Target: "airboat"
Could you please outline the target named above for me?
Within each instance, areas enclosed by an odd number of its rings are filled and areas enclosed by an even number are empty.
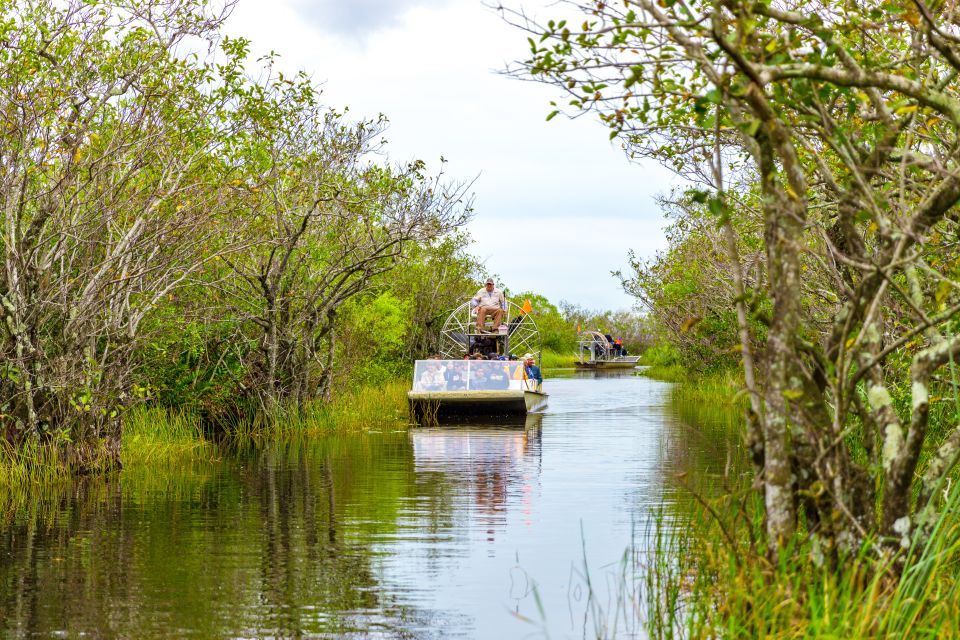
[[[579,359],[574,363],[577,368],[595,370],[622,369],[633,368],[637,366],[640,357],[624,355],[622,348],[618,348],[618,345],[611,343],[604,334],[596,331],[584,331],[579,334]]]
[[[536,354],[538,363],[542,352],[541,338],[533,316],[521,307],[509,301],[501,325],[495,330],[489,322],[479,331],[476,325],[476,312],[467,300],[448,315],[440,334],[439,359],[417,360],[415,364],[413,385],[408,395],[411,414],[418,423],[430,422],[440,418],[464,416],[514,416],[542,410],[546,405],[548,397],[536,380],[527,378],[521,358],[527,353]],[[476,353],[488,357],[492,354],[501,359],[467,360],[466,355]]]

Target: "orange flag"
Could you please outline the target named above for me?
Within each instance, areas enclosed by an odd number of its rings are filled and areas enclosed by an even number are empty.
[[[579,322],[577,325],[577,332],[578,334],[581,333],[581,326]]]
[[[525,299],[525,301],[521,309],[523,314],[528,314],[532,312],[532,306],[529,299]]]

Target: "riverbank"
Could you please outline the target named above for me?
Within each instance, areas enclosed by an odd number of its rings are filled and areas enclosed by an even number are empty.
[[[261,415],[252,420],[221,426],[216,438],[267,440],[297,437],[317,437],[340,431],[371,429],[405,429],[408,421],[406,392],[410,389],[410,380],[404,377],[381,384],[364,386],[341,390],[330,403],[315,401],[303,408],[277,410],[274,415]],[[153,406],[144,406],[129,410],[124,418],[121,460],[124,466],[145,465],[178,459],[204,459],[216,455],[212,433],[204,428],[198,415],[176,408]],[[55,446],[33,445],[17,449],[10,446],[0,450],[0,486],[14,491],[19,487],[61,481],[69,478],[70,472],[59,460]],[[550,369],[572,368],[577,356],[545,350],[542,355],[541,367],[549,374]]]
[[[656,551],[645,579],[649,594],[646,620],[651,637],[754,637],[935,638],[956,636],[956,620],[960,618],[960,595],[955,578],[955,566],[960,560],[960,491],[945,492],[934,534],[924,547],[908,546],[898,558],[878,558],[871,542],[855,553],[838,552],[836,562],[843,570],[831,565],[829,549],[821,548],[812,530],[803,522],[777,562],[770,562],[764,537],[762,497],[752,488],[753,469],[741,445],[741,454],[732,461],[725,475],[700,486],[677,480],[687,490],[687,499],[672,506],[672,518],[658,524],[648,543]],[[698,426],[702,436],[720,442],[734,436],[742,439],[746,401],[739,372],[723,371],[702,375],[691,374],[676,364],[650,366],[642,375],[676,383],[670,401],[678,415]],[[891,569],[900,561],[907,564],[900,577]],[[939,421],[948,417],[941,411]]]
[[[407,423],[406,392],[410,386],[408,380],[394,380],[381,385],[362,387],[342,392],[329,404],[317,400],[301,410],[278,410],[274,416],[262,416],[252,421],[233,424],[217,435],[204,430],[200,416],[172,408],[146,406],[132,409],[125,415],[121,457],[124,467],[165,463],[173,460],[208,459],[216,455],[215,439],[242,440],[263,440],[296,437],[315,437],[346,430],[404,428]],[[55,446],[33,445],[18,450],[8,447],[0,452],[0,486],[10,493],[28,487],[67,480],[71,472],[59,461]]]

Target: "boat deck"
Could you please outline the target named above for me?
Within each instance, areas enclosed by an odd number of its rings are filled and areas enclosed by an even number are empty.
[[[625,357],[605,360],[600,359],[594,360],[577,361],[574,363],[577,368],[590,369],[623,369],[636,367],[639,363],[639,356],[629,356]]]
[[[408,399],[412,413],[418,420],[427,414],[443,417],[490,415],[521,415],[541,409],[546,405],[547,395],[539,392],[519,390],[499,390],[495,391],[470,391],[408,392]]]

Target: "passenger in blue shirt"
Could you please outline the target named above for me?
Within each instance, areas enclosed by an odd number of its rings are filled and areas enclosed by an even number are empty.
[[[525,372],[527,379],[536,380],[536,388],[539,389],[542,384],[543,380],[542,374],[539,368],[535,363],[533,355],[527,352],[524,357],[524,362]]]

